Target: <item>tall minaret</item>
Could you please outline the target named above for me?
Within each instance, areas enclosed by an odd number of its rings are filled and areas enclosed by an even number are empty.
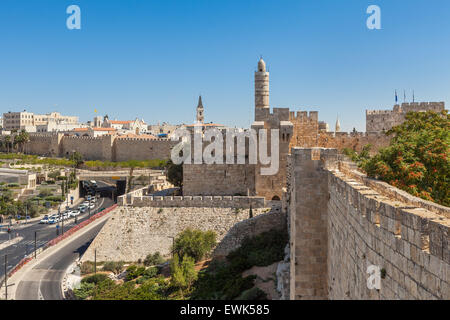
[[[266,72],[266,65],[263,59],[261,58],[258,63],[258,69],[255,73],[255,120],[258,121],[258,111],[264,109],[270,109],[269,102],[269,72]]]
[[[197,109],[197,114],[196,119],[198,124],[199,123],[204,124],[204,107],[203,107],[201,95],[200,94]]]

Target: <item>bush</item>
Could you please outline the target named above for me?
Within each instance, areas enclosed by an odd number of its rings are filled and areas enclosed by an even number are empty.
[[[198,274],[195,268],[195,264],[194,259],[186,255],[184,256],[182,261],[180,262],[177,254],[175,254],[171,262],[171,285],[176,288],[182,289],[186,288],[190,289],[193,282],[198,279]]]
[[[120,274],[123,270],[124,266],[124,262],[122,261],[115,262],[113,261],[109,261],[104,263],[103,268],[104,271],[110,271],[116,274]]]
[[[46,189],[41,189],[39,195],[39,197],[44,198],[52,195],[53,193],[51,189],[45,188]]]
[[[235,272],[241,272],[255,266],[267,266],[284,258],[284,249],[288,241],[288,233],[277,230],[272,230],[262,233],[252,238],[245,238],[242,243],[240,248],[230,253],[227,258]]]
[[[151,278],[155,277],[158,273],[159,271],[157,267],[151,267],[147,269],[146,269],[142,275],[142,276],[147,278]]]
[[[186,229],[185,231],[181,232],[175,240],[173,251],[175,255],[176,254],[180,257],[188,256],[194,258],[195,262],[197,262],[204,258],[212,249],[216,244],[216,233],[213,231],[205,231],[198,230]]]
[[[135,265],[134,265],[127,267],[127,274],[125,279],[126,281],[130,281],[135,279],[140,276],[145,272],[145,267],[139,267]]]
[[[164,259],[159,252],[155,252],[157,253],[147,255],[143,262],[145,266],[159,265],[160,264],[164,263],[165,260]]]
[[[254,298],[261,299],[264,297],[260,293],[251,291],[242,296],[245,291],[251,289],[254,285],[255,276],[250,276],[242,279],[242,272],[254,266],[267,266],[284,258],[284,249],[288,241],[288,233],[277,230],[270,230],[252,238],[246,238],[240,247],[231,253],[226,257],[226,261],[215,261],[211,262],[207,269],[201,272],[195,284],[191,299],[197,300],[212,299],[233,299],[237,297],[244,298]]]
[[[239,295],[235,300],[267,300],[267,294],[263,291],[260,289],[256,287],[253,287],[253,288],[246,290]]]
[[[78,300],[84,300],[91,296],[94,290],[95,286],[95,284],[94,283],[82,282],[80,288],[76,289],[73,290],[75,297]]]
[[[80,269],[82,275],[93,273],[95,268],[94,267],[94,263],[89,261],[86,261],[81,264]]]
[[[44,198],[45,201],[54,202],[61,202],[65,200],[66,199],[62,196],[48,196]]]
[[[98,284],[98,283],[103,281],[109,278],[108,277],[108,276],[104,274],[95,274],[86,277],[82,279],[81,283],[89,283]]]

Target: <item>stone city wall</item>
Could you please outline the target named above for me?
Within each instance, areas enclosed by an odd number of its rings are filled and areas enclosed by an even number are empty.
[[[419,112],[430,111],[439,112],[445,109],[445,102],[422,102],[420,103],[403,103],[400,105],[394,105],[393,110],[366,110],[366,132],[379,132],[386,131],[390,130],[393,126],[399,125],[405,121],[405,115],[409,112]]]
[[[273,207],[271,211],[237,223],[232,227],[215,249],[213,253],[213,257],[224,257],[234,250],[240,247],[243,240],[247,237],[253,237],[259,234],[273,229],[286,231],[286,213],[282,211],[278,205],[277,207]]]
[[[71,136],[58,133],[36,133],[30,135],[30,141],[25,146],[25,153],[46,156],[51,156],[66,157],[75,151],[81,153],[85,160],[118,161],[138,160],[167,159],[170,157],[171,150],[177,142],[165,139],[119,138],[113,135],[105,135],[97,137]]]
[[[154,139],[156,140],[133,138],[116,138],[115,141],[115,147],[114,152],[115,156],[113,161],[126,161],[131,159],[136,160],[143,160],[166,159],[170,158],[171,150],[178,142],[164,139]]]
[[[289,190],[289,219],[291,239],[291,280],[290,287],[291,299],[450,299],[450,250],[449,243],[450,221],[448,217],[450,209],[429,203],[424,208],[419,200],[411,200],[394,187],[366,178],[365,182],[339,170],[339,167],[350,170],[341,166],[336,151],[332,149],[309,149],[293,148],[289,164],[290,177]],[[372,265],[377,266],[381,269],[381,285],[379,290],[369,289],[367,283],[368,277],[367,268]],[[393,196],[394,192],[399,192],[399,196]],[[377,185],[376,190],[370,186]]]
[[[376,153],[380,149],[389,146],[392,136],[389,136],[382,132],[378,133],[378,132],[361,133],[359,132],[354,133],[340,132],[335,133],[327,132],[323,132],[318,135],[318,142],[317,146],[325,148],[335,148],[342,151],[345,147],[353,150],[357,152],[361,152],[364,146],[371,144],[371,153]]]
[[[253,195],[255,188],[255,165],[241,164],[223,164],[219,165],[197,164],[186,165],[183,165],[183,194],[187,196],[210,195],[222,195],[229,196],[242,195]]]
[[[169,257],[174,237],[188,228],[197,229],[205,231],[212,230],[217,233],[217,240],[219,244],[235,224],[249,218],[249,209],[243,209],[238,210],[231,208],[184,208],[130,207],[120,207],[114,211],[108,221],[94,240],[82,257],[82,261],[94,261],[94,250],[97,249],[97,261],[136,261],[156,252],[160,252],[164,256]],[[270,208],[253,209],[254,217],[269,212]],[[224,246],[231,249],[232,244],[226,240],[229,244]],[[256,224],[261,225],[266,224],[262,222]]]
[[[83,155],[83,159],[88,160],[111,160],[112,137],[109,134],[104,136],[96,137],[86,137],[64,136],[61,141],[60,156],[65,157],[69,156],[75,151]]]

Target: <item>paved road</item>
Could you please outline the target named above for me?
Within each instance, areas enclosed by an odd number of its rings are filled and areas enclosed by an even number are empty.
[[[80,257],[85,251],[106,222],[105,221],[83,235],[67,244],[56,252],[45,259],[28,272],[24,278],[18,283],[15,298],[17,300],[63,300],[61,288],[61,282],[68,267]]]
[[[13,226],[11,234],[19,233],[19,236],[23,237],[23,240],[15,244],[1,250],[0,251],[0,278],[2,278],[4,274],[4,255],[8,253],[8,264],[7,269],[9,271],[27,255],[34,250],[34,243],[35,231],[37,231],[37,249],[49,241],[53,239],[57,236],[56,229],[56,225],[45,225],[34,222],[24,227],[22,226],[17,228],[17,231]],[[91,210],[91,215],[96,212],[101,208],[106,208],[111,206],[115,203],[109,198],[101,198],[96,201],[95,207]],[[71,218],[64,221],[64,230],[68,230],[75,225],[75,218]],[[78,223],[79,223],[89,218],[89,212],[87,212],[78,216],[77,219]],[[0,236],[0,244],[8,239],[8,234],[3,232]]]

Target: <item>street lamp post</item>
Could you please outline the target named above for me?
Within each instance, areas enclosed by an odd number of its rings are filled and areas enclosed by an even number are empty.
[[[36,260],[37,256],[37,231],[35,231],[34,244],[34,257]]]
[[[5,254],[5,265],[4,269],[5,275],[5,297],[7,301],[8,298],[8,286],[7,282],[8,278],[7,269],[7,254]]]

